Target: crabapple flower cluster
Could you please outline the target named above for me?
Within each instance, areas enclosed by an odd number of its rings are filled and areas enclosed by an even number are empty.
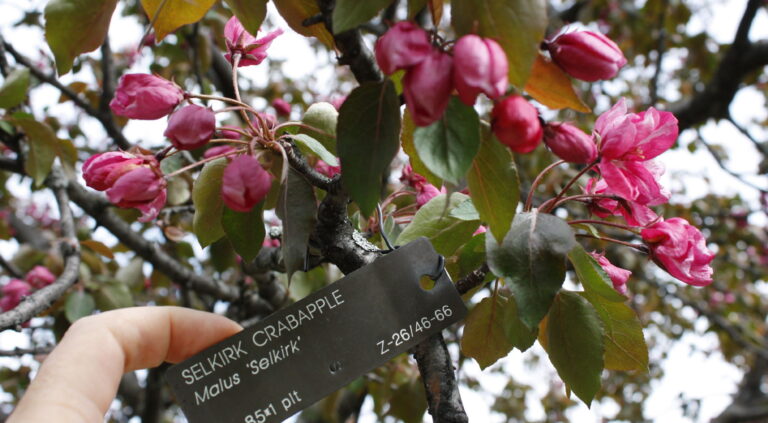
[[[445,188],[438,189],[438,188],[428,182],[425,177],[415,172],[410,164],[404,167],[402,173],[400,180],[406,185],[412,188],[416,191],[416,200],[417,208],[421,207],[435,197],[446,192]]]
[[[7,311],[14,309],[21,301],[24,297],[30,295],[34,290],[41,289],[49,285],[55,281],[56,277],[50,270],[43,266],[34,266],[25,276],[24,280],[16,279],[12,279],[0,289],[2,296],[0,299],[0,310]]]

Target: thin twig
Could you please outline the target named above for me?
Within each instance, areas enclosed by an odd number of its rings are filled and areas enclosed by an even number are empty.
[[[17,357],[25,355],[43,355],[48,354],[52,351],[55,346],[53,345],[48,345],[44,346],[29,348],[16,348],[9,350],[0,350],[0,357]]]
[[[22,272],[12,263],[8,261],[0,254],[0,266],[6,270],[10,276],[21,280],[24,276]]]
[[[718,153],[709,143],[705,141],[700,131],[696,130],[699,136],[698,139],[711,155],[721,169],[742,183],[761,192],[768,192],[768,189],[760,187],[747,180],[741,175],[735,172],[728,168]]]

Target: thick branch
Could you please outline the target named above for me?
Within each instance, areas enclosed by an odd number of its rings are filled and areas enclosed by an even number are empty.
[[[16,308],[0,315],[0,330],[18,326],[27,321],[34,316],[45,310],[55,301],[59,299],[70,286],[76,282],[79,276],[80,248],[76,233],[74,220],[69,205],[69,200],[66,188],[67,184],[66,178],[59,169],[54,169],[47,181],[47,185],[52,189],[59,207],[61,229],[63,239],[60,246],[64,260],[64,269],[57,279],[51,284],[34,292],[29,296],[23,299]]]
[[[416,346],[412,350],[422,376],[427,395],[428,408],[434,422],[447,423],[464,423],[468,421],[460,396],[452,362],[441,334],[436,334]]]
[[[121,149],[127,150],[131,147],[131,143],[124,137],[121,130],[117,125],[109,111],[104,112],[96,109],[89,103],[63,84],[53,75],[49,75],[45,73],[38,68],[25,57],[16,51],[10,44],[3,42],[5,49],[13,56],[17,63],[29,69],[32,74],[41,81],[49,84],[55,87],[63,94],[69,98],[86,113],[99,121],[107,133]]]

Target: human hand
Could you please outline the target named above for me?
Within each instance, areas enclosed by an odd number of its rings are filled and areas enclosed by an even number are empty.
[[[125,372],[157,366],[164,362],[178,362],[242,330],[238,324],[222,316],[178,307],[136,307],[111,311],[78,320],[66,333],[59,344],[43,363],[37,375],[7,422],[11,423],[56,421],[64,423],[71,422],[103,422],[104,416],[116,394],[121,377]]]

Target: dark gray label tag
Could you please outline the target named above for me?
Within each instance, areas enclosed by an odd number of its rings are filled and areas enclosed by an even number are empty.
[[[168,369],[167,377],[188,420],[192,423],[263,423],[280,422],[314,403],[465,316],[467,309],[446,272],[442,272],[431,291],[423,289],[419,282],[422,275],[433,274],[437,269],[439,257],[427,239],[421,238],[381,257],[374,262],[315,292],[289,307],[275,313],[253,326]]]

